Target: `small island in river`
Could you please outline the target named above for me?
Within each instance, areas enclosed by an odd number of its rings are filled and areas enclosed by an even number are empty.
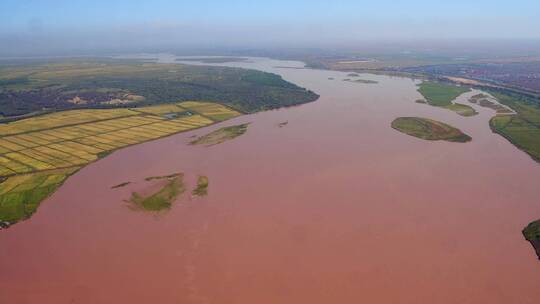
[[[540,260],[540,219],[529,224],[522,232],[526,240],[529,241],[535,250]]]
[[[467,142],[471,140],[471,137],[465,134],[458,129],[444,123],[430,119],[417,117],[399,117],[392,122],[391,127],[403,133],[426,140],[443,140],[453,142]]]
[[[192,195],[195,196],[206,196],[208,193],[209,180],[207,176],[201,176],[203,175],[199,176],[197,180],[197,184],[196,188],[192,191]]]
[[[244,124],[226,127],[221,128],[210,133],[200,137],[190,142],[190,144],[195,145],[201,145],[210,146],[222,143],[226,141],[231,140],[237,137],[243,135],[247,131],[248,123]]]
[[[135,210],[154,211],[162,211],[170,209],[177,197],[185,191],[183,180],[183,174],[174,174],[158,179],[158,183],[159,187],[157,191],[150,191],[150,193],[143,193],[133,192],[129,201],[131,204],[131,208]]]

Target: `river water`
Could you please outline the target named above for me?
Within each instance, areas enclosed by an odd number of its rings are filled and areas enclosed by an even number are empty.
[[[220,124],[123,149],[80,170],[43,204],[32,218],[0,233],[0,303],[311,303],[415,303],[502,303],[539,303],[540,264],[530,244],[522,238],[521,229],[531,221],[540,218],[540,166],[506,140],[490,131],[488,121],[495,112],[472,104],[480,114],[473,117],[461,117],[451,111],[417,103],[416,81],[406,78],[361,74],[362,79],[377,80],[378,84],[346,83],[347,73],[282,67],[303,67],[301,63],[251,57],[250,61],[225,64],[274,72],[321,95],[319,100],[305,105],[243,116]],[[144,177],[183,172],[190,192],[199,174],[209,176],[209,196],[201,197],[182,196],[168,213],[152,214],[130,210],[125,201],[131,193],[145,187]],[[398,116],[421,116],[443,121],[461,129],[474,139],[468,143],[428,142],[399,133],[389,125]],[[213,147],[187,146],[191,136],[250,121],[246,135]],[[470,92],[458,98],[467,105],[467,97],[478,92]],[[110,187],[131,180],[127,187],[116,189]],[[164,63],[175,58],[160,56]]]

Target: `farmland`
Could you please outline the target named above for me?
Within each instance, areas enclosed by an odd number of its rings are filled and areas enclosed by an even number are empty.
[[[39,202],[55,190],[67,176],[83,166],[117,149],[181,132],[205,126],[241,115],[240,112],[219,104],[207,102],[180,102],[180,103],[125,109],[102,109],[76,110],[60,112],[0,125],[0,178],[4,180],[0,185],[0,221],[13,223],[30,216],[35,210]]]
[[[418,92],[421,93],[426,100],[429,105],[445,108],[455,112],[462,116],[473,116],[478,113],[470,106],[457,103],[453,103],[452,101],[462,94],[468,92],[470,89],[455,86],[432,82],[428,82],[424,81],[419,85]]]
[[[425,118],[413,117],[401,117],[394,120],[391,125],[391,127],[403,133],[426,140],[443,140],[453,142],[467,142],[471,140],[470,137],[459,130],[447,124],[437,121]]]

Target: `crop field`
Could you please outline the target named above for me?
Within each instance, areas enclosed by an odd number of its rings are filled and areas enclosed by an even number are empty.
[[[4,204],[13,204],[15,200],[24,205],[29,202],[33,202],[38,198],[45,198],[48,194],[47,190],[54,191],[63,179],[58,178],[58,172],[62,172],[66,175],[112,151],[123,147],[197,128],[240,115],[241,113],[219,104],[206,102],[184,102],[179,103],[127,109],[76,110],[50,114],[0,125],[0,177],[3,181],[0,186],[0,221],[14,222],[18,218],[12,214],[24,215],[21,219],[29,215],[14,207],[18,212],[5,211]],[[40,184],[35,180],[44,181],[50,177],[60,182]],[[22,187],[28,191],[23,195],[13,195],[14,191],[19,191]],[[35,185],[36,196],[30,193],[32,188],[28,185]]]

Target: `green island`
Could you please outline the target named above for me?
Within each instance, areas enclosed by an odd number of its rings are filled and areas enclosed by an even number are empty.
[[[249,123],[244,124],[236,125],[221,128],[210,133],[200,137],[190,142],[190,144],[195,145],[201,145],[210,146],[219,144],[233,139],[244,134],[247,130]]]
[[[178,64],[141,63],[137,61],[104,59],[51,60],[46,63],[0,65],[0,228],[6,228],[18,222],[29,218],[37,209],[40,203],[60,187],[66,178],[84,166],[108,155],[114,151],[132,145],[203,127],[248,113],[309,102],[317,99],[318,95],[286,81],[277,75],[253,70],[223,67],[194,66]]]
[[[504,137],[517,147],[528,154],[535,160],[540,163],[540,105],[536,99],[519,94],[515,94],[507,92],[503,93],[495,91],[490,91],[490,94],[496,98],[500,103],[515,111],[515,114],[499,114],[490,119],[490,126],[492,131]]]
[[[530,242],[534,249],[539,259],[540,259],[540,220],[538,220],[531,223],[525,228],[523,229],[522,233],[526,240]]]
[[[124,187],[132,183],[130,182],[122,182],[122,183],[112,186],[111,189],[123,188]]]
[[[147,177],[146,176],[145,181],[149,182],[148,181],[160,180],[165,179],[170,179],[182,176],[184,175],[181,173],[173,173],[173,174],[158,176],[153,176]]]
[[[471,140],[471,137],[465,134],[458,129],[444,123],[430,119],[417,117],[398,117],[391,123],[391,127],[403,133],[419,138],[427,140],[442,140],[452,142],[467,142]]]
[[[344,79],[344,81],[349,82],[355,83],[368,84],[376,84],[379,82],[377,81],[372,80],[358,79]]]
[[[462,116],[466,116],[467,117],[479,114],[470,106],[451,102],[462,94],[470,91],[470,89],[451,85],[427,81],[423,81],[419,86],[418,91],[424,98],[429,105],[444,108],[453,111]]]
[[[196,188],[192,191],[192,195],[197,196],[206,196],[208,193],[209,180],[207,176],[198,176]]]
[[[133,192],[128,202],[131,203],[130,207],[134,210],[155,211],[164,211],[169,210],[178,196],[184,193],[185,189],[183,181],[183,174],[176,174],[169,177],[164,177],[165,184],[158,189],[155,193],[144,194]]]

